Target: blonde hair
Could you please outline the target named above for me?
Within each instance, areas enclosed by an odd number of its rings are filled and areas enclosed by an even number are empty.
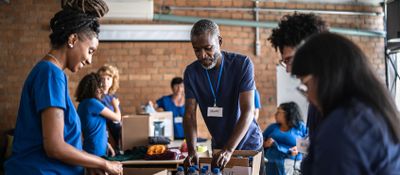
[[[97,72],[100,76],[106,75],[111,76],[113,80],[112,85],[110,88],[108,93],[113,94],[115,94],[119,87],[119,74],[118,69],[114,66],[106,64],[99,68]]]

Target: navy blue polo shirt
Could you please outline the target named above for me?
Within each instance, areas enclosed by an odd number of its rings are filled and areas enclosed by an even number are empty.
[[[207,108],[214,106],[214,98],[211,91],[209,81],[207,77],[206,70],[202,67],[200,62],[196,60],[192,64],[188,65],[185,71],[184,76],[185,93],[186,99],[194,98],[198,103],[205,122],[212,137],[212,145],[214,149],[222,149],[228,141],[238,121],[240,116],[239,97],[240,93],[255,90],[254,71],[253,65],[249,57],[239,54],[222,51],[222,55],[224,64],[220,81],[220,86],[217,92],[216,89],[220,67],[207,70],[217,99],[216,105],[223,108],[223,117],[207,117]],[[236,148],[238,150],[259,150],[262,146],[262,134],[257,122],[253,119],[247,132]]]

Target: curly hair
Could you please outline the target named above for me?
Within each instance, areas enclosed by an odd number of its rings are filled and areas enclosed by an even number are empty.
[[[294,127],[297,128],[300,126],[300,122],[303,122],[302,117],[299,106],[294,102],[286,102],[288,103],[283,103],[279,105],[279,108],[285,111],[285,118],[289,127],[292,128]]]
[[[115,94],[119,87],[119,73],[118,69],[114,66],[106,64],[105,65],[98,69],[97,73],[101,76],[106,75],[111,76],[113,80],[112,85],[110,88],[108,93],[113,94]]]
[[[325,22],[318,16],[314,14],[310,13],[310,14],[295,13],[291,15],[287,15],[283,16],[277,27],[272,30],[272,33],[268,39],[271,43],[275,50],[279,49],[280,52],[282,52],[284,46],[288,46],[295,47],[301,43],[301,41],[314,34],[324,32],[329,30]]]
[[[102,0],[62,0],[62,10],[56,13],[50,22],[50,27],[52,31],[49,37],[50,38],[52,47],[56,49],[61,47],[68,41],[68,37],[72,34],[77,34],[79,39],[86,38],[90,38],[97,37],[99,32],[99,25],[98,18],[104,16],[108,11],[108,7],[106,3]]]
[[[76,101],[80,102],[88,98],[94,98],[98,99],[99,88],[100,90],[102,86],[102,81],[99,75],[93,72],[84,76],[80,82],[76,91],[75,98],[76,96]]]

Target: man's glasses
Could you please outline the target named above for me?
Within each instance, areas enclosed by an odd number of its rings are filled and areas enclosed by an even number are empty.
[[[306,76],[302,79],[300,79],[300,85],[297,86],[296,89],[297,90],[303,95],[306,97],[308,96],[307,91],[308,93],[308,88],[306,84],[309,82],[312,77],[312,75],[308,75]]]
[[[292,58],[294,57],[287,57],[285,58],[284,58],[280,60],[279,59],[279,63],[282,67],[286,68],[287,66],[292,64]]]

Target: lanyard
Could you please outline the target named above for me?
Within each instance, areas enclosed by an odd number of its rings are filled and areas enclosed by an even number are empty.
[[[216,96],[216,92],[215,94],[214,89],[212,85],[208,71],[205,68],[205,70],[208,80],[212,94],[214,98],[214,108],[216,105],[217,100]],[[220,85],[220,78],[221,80],[222,73],[224,62],[223,58],[221,58],[222,60],[221,59],[221,64],[219,73],[217,83],[217,85],[216,91],[217,93]]]

